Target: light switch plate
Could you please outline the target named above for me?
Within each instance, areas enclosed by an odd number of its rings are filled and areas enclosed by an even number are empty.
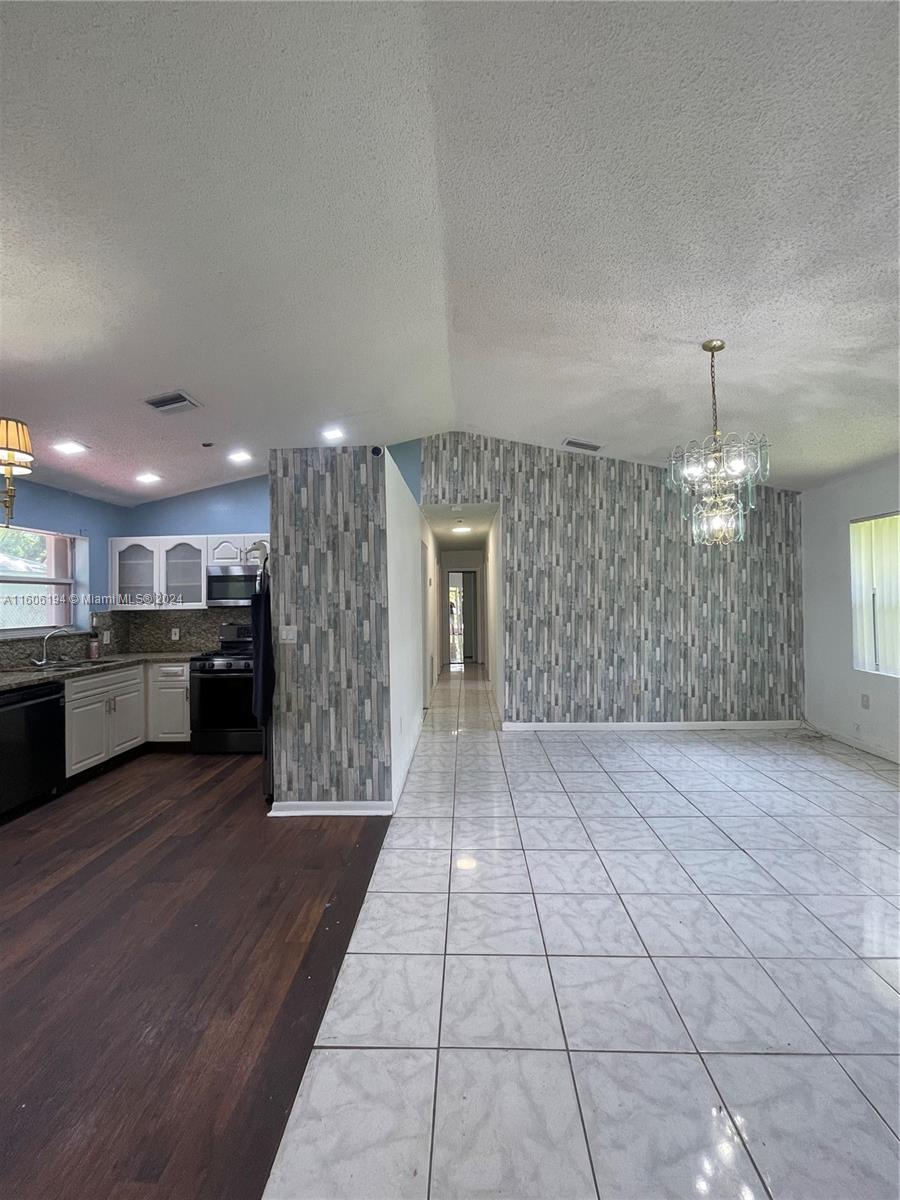
[[[870,698],[869,694],[862,693],[861,696],[861,706],[864,710],[868,710],[870,707]]]
[[[109,645],[111,641],[111,630],[103,630],[102,633],[102,643],[105,645]]]
[[[177,627],[172,627],[170,632],[172,641],[178,641],[180,638],[180,629]]]

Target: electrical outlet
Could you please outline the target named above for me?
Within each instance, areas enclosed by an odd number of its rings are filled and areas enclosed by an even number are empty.
[[[292,643],[296,641],[297,635],[297,626],[289,625],[279,626],[279,641],[282,643]]]
[[[109,645],[111,641],[111,630],[104,630],[102,633],[102,643],[105,645]]]
[[[180,638],[180,631],[178,627],[172,627],[170,631],[171,641],[178,641]]]
[[[869,710],[870,706],[870,698],[869,694],[862,693],[861,696],[861,707],[865,710]]]
[[[639,681],[635,680],[632,684],[632,695],[636,697],[640,696],[641,692],[641,686]]]

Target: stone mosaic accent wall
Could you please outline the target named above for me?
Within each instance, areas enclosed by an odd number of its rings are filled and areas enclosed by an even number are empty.
[[[762,488],[758,509],[749,516],[747,541],[725,550],[691,546],[688,524],[681,521],[678,497],[664,488],[664,471],[660,468],[453,431],[422,440],[422,503],[501,503],[504,592],[505,721],[567,722],[800,719],[803,706],[802,616],[799,494]]]
[[[277,687],[274,728],[275,801],[326,802],[390,801],[391,790],[385,491],[384,459],[373,457],[368,446],[274,450],[270,454],[272,612],[276,638]],[[289,630],[290,641],[279,641],[279,627]]]
[[[114,612],[109,614],[116,653],[164,653],[172,651],[186,651],[191,654],[217,649],[220,643],[219,628],[222,623],[245,624],[250,622],[250,607],[239,606],[231,608],[215,607],[207,609],[193,609],[154,611]],[[174,626],[179,629],[179,641],[171,641],[171,631]]]

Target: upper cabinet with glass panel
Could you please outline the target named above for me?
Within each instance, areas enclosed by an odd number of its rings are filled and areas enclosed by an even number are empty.
[[[160,539],[160,561],[162,573],[161,586],[161,604],[166,607],[191,608],[205,607],[206,601],[206,570],[207,560],[206,537],[194,538]]]
[[[139,609],[151,609],[157,607],[157,595],[159,591],[158,539],[110,538],[110,589],[112,606]]]

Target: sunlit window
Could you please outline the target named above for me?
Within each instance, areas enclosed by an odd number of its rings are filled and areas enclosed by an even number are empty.
[[[70,596],[73,590],[74,556],[74,539],[67,536],[14,527],[0,527],[0,634],[32,629],[39,631],[70,624],[72,619],[72,607]]]
[[[852,522],[850,528],[852,620],[853,624],[853,660],[855,669],[900,676],[900,513]]]

